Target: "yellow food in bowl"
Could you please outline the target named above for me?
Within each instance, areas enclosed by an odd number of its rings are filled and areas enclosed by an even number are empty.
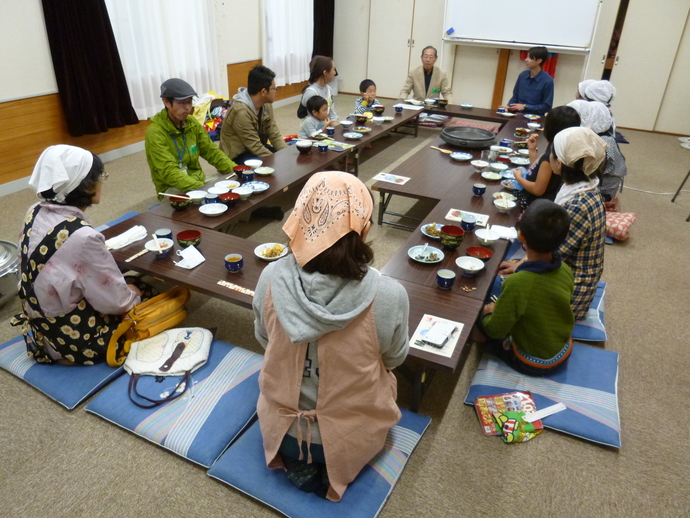
[[[264,249],[261,253],[262,256],[268,258],[272,258],[280,256],[283,252],[284,248],[281,244],[275,244],[274,246]]]

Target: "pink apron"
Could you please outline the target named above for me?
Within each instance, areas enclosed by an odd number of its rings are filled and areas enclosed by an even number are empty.
[[[310,445],[310,423],[318,421],[330,483],[327,498],[333,501],[339,501],[348,485],[368,462],[383,448],[389,429],[400,420],[401,414],[396,404],[397,384],[395,376],[385,368],[381,358],[373,309],[373,303],[344,329],[327,333],[318,340],[319,382],[316,410],[302,411],[298,407],[307,343],[293,344],[281,326],[272,302],[271,289],[269,285],[264,306],[264,321],[268,339],[264,362],[259,378],[261,392],[258,403],[258,412],[267,465],[270,469],[285,468],[278,451],[282,440],[295,419],[300,419],[307,423],[307,444]]]

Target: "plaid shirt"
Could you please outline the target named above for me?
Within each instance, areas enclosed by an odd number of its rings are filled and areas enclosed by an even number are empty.
[[[571,218],[568,236],[559,249],[561,259],[571,267],[575,278],[575,287],[571,303],[576,319],[581,319],[585,317],[595,295],[597,285],[603,271],[604,261],[604,252],[606,233],[606,217],[602,197],[598,191],[588,191],[577,195],[564,206]]]

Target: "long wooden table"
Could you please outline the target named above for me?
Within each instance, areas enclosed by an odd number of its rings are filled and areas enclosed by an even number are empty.
[[[149,237],[158,229],[169,228],[173,233],[174,248],[165,258],[157,258],[149,252],[127,263],[126,260],[144,248],[144,244],[150,237],[118,250],[113,250],[112,254],[121,269],[131,269],[176,284],[182,285],[199,292],[248,308],[252,307],[253,296],[219,285],[217,281],[226,281],[250,290],[254,291],[261,273],[268,262],[259,258],[254,253],[254,249],[260,243],[163,217],[147,211],[102,231],[106,238],[111,238],[137,225],[145,226]],[[203,236],[198,248],[206,260],[202,264],[190,270],[176,266],[174,262],[182,259],[175,254],[180,248],[175,238],[176,234],[183,230],[199,230]],[[231,253],[237,253],[243,256],[244,266],[239,273],[231,273],[226,270],[224,263],[225,256]]]
[[[422,223],[445,221],[445,216],[451,208],[471,211],[490,215],[490,224],[514,225],[517,213],[501,214],[493,205],[492,193],[501,189],[500,182],[487,182],[479,176],[468,162],[454,162],[447,154],[425,147],[391,172],[411,179],[404,185],[382,182],[375,183],[372,190],[379,190],[383,201],[395,195],[435,201],[436,205],[427,217],[420,221],[405,244],[383,269],[382,273],[398,280],[406,289],[410,302],[410,337],[425,313],[465,323],[456,347],[450,359],[431,352],[412,348],[405,363],[413,385],[412,410],[416,411],[425,388],[437,369],[454,371],[466,354],[466,344],[473,324],[481,311],[495,273],[507,247],[507,242],[500,241],[492,246],[494,254],[481,273],[473,278],[458,277],[452,290],[440,290],[435,283],[436,271],[441,268],[457,269],[454,262],[470,246],[479,244],[474,233],[467,233],[459,250],[446,252],[443,262],[433,265],[423,265],[408,258],[407,251],[410,247],[428,242],[439,247],[439,242],[426,237],[418,230]],[[253,295],[221,286],[217,281],[226,281],[253,292],[263,269],[268,263],[254,255],[255,242],[214,231],[266,202],[278,193],[294,187],[342,157],[345,153],[311,151],[311,155],[299,155],[296,149],[288,148],[264,159],[264,165],[276,168],[276,174],[266,178],[271,187],[266,193],[255,194],[220,217],[212,218],[202,215],[193,207],[187,211],[174,212],[166,203],[103,231],[106,237],[112,237],[138,224],[144,225],[149,234],[159,228],[170,228],[174,234],[185,229],[201,230],[202,240],[199,249],[206,258],[205,262],[191,271],[175,266],[173,262],[178,244],[167,258],[159,259],[148,253],[129,262],[124,261],[143,248],[144,240],[112,253],[119,265],[145,273],[251,309]],[[513,138],[514,128],[525,125],[527,121],[521,116],[506,120],[488,110],[475,110],[472,118],[504,123],[496,138]],[[418,117],[420,112],[405,110],[393,124],[376,126],[356,144],[361,146]],[[232,274],[225,270],[224,257],[229,253],[241,253],[246,264],[240,273]],[[487,185],[487,193],[482,197],[473,196],[471,185],[479,181]],[[432,143],[442,148],[452,149],[439,139]],[[340,140],[342,127],[336,131],[335,139]],[[449,106],[449,114],[455,114],[455,107]],[[461,287],[477,289],[466,292]],[[384,216],[379,212],[379,225]]]
[[[365,125],[372,130],[364,134],[360,140],[346,140],[343,136],[344,130],[342,126],[337,126],[333,139],[355,146],[343,152],[329,151],[323,154],[314,147],[310,153],[302,156],[294,145],[262,158],[263,166],[272,167],[275,171],[271,176],[256,176],[254,180],[263,181],[269,184],[269,188],[264,192],[252,194],[247,200],[239,202],[220,216],[209,217],[199,212],[198,205],[191,205],[181,211],[176,211],[165,201],[150,210],[154,214],[187,224],[215,230],[225,230],[234,222],[257,208],[268,205],[279,194],[302,186],[313,173],[330,169],[337,161],[346,160],[351,154],[355,155],[355,174],[358,169],[359,149],[398,127],[418,118],[419,112],[396,114],[392,104],[386,106],[385,114],[393,117],[393,121],[377,126],[370,121]],[[201,189],[206,190],[214,185],[218,180],[206,182]]]
[[[499,265],[508,247],[508,241],[501,240],[489,247],[494,253],[482,271],[472,278],[463,277],[455,264],[457,258],[465,255],[466,249],[471,246],[482,246],[473,232],[466,232],[461,246],[455,251],[444,250],[444,260],[433,265],[422,264],[410,259],[407,253],[412,246],[427,244],[441,248],[440,242],[422,234],[420,228],[424,224],[433,222],[460,225],[444,218],[452,208],[488,215],[490,225],[513,226],[517,218],[518,208],[507,214],[499,212],[493,204],[493,193],[504,189],[499,181],[486,181],[469,162],[454,162],[448,155],[426,146],[389,173],[411,178],[403,185],[380,181],[371,187],[381,194],[378,223],[384,223],[383,218],[392,197],[396,195],[436,202],[435,206],[426,217],[418,221],[408,240],[382,269],[382,273],[398,280],[410,292],[425,294],[427,300],[417,310],[418,315],[410,315],[410,336],[414,332],[423,314],[426,313],[464,323],[463,330],[451,359],[428,353],[422,358],[419,350],[411,349],[406,373],[413,385],[412,409],[416,409],[423,392],[437,369],[454,371],[467,353],[465,348],[470,331],[481,311],[492,284]],[[502,118],[503,125],[497,134],[497,141],[506,138],[514,139],[514,128],[526,125],[527,121],[522,115],[507,119]],[[458,276],[451,290],[441,290],[436,285],[436,272],[442,268],[454,269]],[[473,183],[483,183],[488,187],[484,196],[474,196],[472,189]],[[440,137],[430,144],[448,150],[458,150],[442,142]],[[441,301],[453,299],[454,309],[448,313]],[[470,151],[478,159],[481,150]],[[466,292],[463,287],[472,290]]]

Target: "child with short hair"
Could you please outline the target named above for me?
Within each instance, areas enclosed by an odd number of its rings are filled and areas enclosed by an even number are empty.
[[[501,293],[496,302],[488,304],[484,307],[481,325],[488,336],[495,339],[504,339],[503,348],[512,366],[521,372],[532,375],[543,375],[565,363],[572,350],[572,340],[570,336],[574,328],[575,318],[570,304],[574,288],[574,276],[569,266],[561,261],[557,251],[568,235],[570,223],[570,217],[564,208],[551,201],[538,198],[528,207],[518,225],[518,239],[527,251],[527,259],[504,281]]]
[[[376,98],[376,85],[372,79],[365,79],[360,84],[361,97],[355,101],[355,114],[362,114],[372,111],[371,107],[374,105],[380,104]]]
[[[327,100],[320,96],[316,95],[309,98],[306,105],[309,114],[302,122],[298,135],[300,139],[309,139],[317,133],[323,128],[328,125],[330,121],[328,117],[329,109]]]

